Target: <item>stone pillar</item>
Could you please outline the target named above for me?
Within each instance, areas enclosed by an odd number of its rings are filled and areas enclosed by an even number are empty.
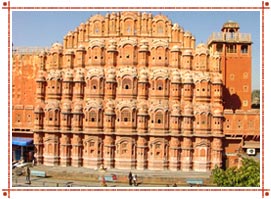
[[[135,169],[136,167],[136,158],[135,160],[136,154],[136,145],[135,141],[133,137],[130,137],[116,136],[116,142],[115,163],[115,167],[119,169]]]
[[[148,147],[146,137],[140,136],[139,138],[138,136],[137,145],[137,167],[135,167],[139,170],[143,170],[147,169],[147,149]]]
[[[44,76],[43,71],[39,71],[38,76],[36,80],[36,99],[42,101],[45,99],[45,90],[46,80]]]
[[[114,157],[115,147],[115,143],[114,139],[112,135],[105,135],[104,142],[103,148],[104,147],[103,151],[104,155],[103,158],[104,167],[110,169],[110,168],[114,168]]]
[[[81,167],[82,165],[82,146],[83,148],[82,142],[82,138],[80,134],[73,134],[72,141],[71,139],[72,149],[71,157],[72,159],[71,166],[77,167]]]
[[[173,47],[170,52],[171,52],[171,67],[175,68],[179,68],[180,66],[180,61],[179,57],[180,49],[178,46],[173,46]]]
[[[66,167],[71,165],[71,142],[70,137],[68,133],[63,133],[62,135],[61,133],[60,144],[60,165]]]
[[[192,167],[192,148],[193,150],[192,143],[192,138],[188,137],[184,137],[183,140],[183,144],[181,148],[182,149],[181,158],[181,170],[184,171],[191,171]]]
[[[142,40],[140,43],[140,47],[138,52],[139,54],[139,59],[138,63],[139,67],[144,67],[148,66],[148,51],[149,53],[148,46],[148,41],[146,40]]]
[[[216,165],[217,166],[220,168],[222,167],[222,150],[223,152],[222,143],[222,138],[218,137],[217,138],[213,138],[212,146],[211,157],[211,169],[214,169]]]
[[[180,155],[179,150],[180,152],[180,146],[179,146],[180,144],[179,139],[176,137],[171,137],[170,141],[169,154],[169,170],[173,170],[175,171],[180,170]]]
[[[35,131],[42,130],[43,128],[44,113],[42,107],[38,105],[37,105],[34,111],[35,117],[34,125],[34,129]]]
[[[110,39],[108,48],[107,53],[107,64],[109,67],[116,66],[117,54],[117,42],[115,40],[111,40]]]
[[[43,152],[44,146],[43,140],[44,134],[41,132],[34,132],[33,137],[34,135],[34,140],[35,154],[36,164],[39,165],[43,164],[43,154],[44,156]]]
[[[44,140],[44,165],[49,166],[55,166],[59,165],[59,158],[60,160],[59,153],[59,135],[57,134],[45,133]]]
[[[181,130],[181,120],[180,105],[178,104],[173,104],[172,107],[170,117],[170,131],[172,135],[176,135],[180,134]]]

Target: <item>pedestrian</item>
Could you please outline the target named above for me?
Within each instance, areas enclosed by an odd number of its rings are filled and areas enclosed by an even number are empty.
[[[132,184],[133,176],[130,170],[128,177],[130,187]]]
[[[32,167],[36,166],[35,165],[35,158],[33,158],[32,161]]]
[[[137,175],[135,175],[137,174],[133,175],[133,185],[136,186],[137,186]]]
[[[26,183],[29,184],[30,184],[30,170],[28,166],[26,169]]]

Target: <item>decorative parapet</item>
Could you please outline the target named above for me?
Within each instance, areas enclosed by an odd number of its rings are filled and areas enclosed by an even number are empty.
[[[214,41],[221,42],[221,41],[226,42],[224,41],[229,42],[233,41],[236,42],[246,42],[250,43],[252,42],[251,38],[251,34],[247,33],[238,33],[240,32],[234,33],[229,33],[217,32],[213,32],[209,38],[207,43],[208,45],[212,42]]]

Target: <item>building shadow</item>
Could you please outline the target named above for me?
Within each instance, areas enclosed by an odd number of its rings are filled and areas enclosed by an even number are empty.
[[[235,94],[230,94],[229,89],[225,87],[223,87],[223,101],[224,109],[230,109],[235,110],[240,109],[242,104],[241,103],[240,97],[237,94],[233,93]]]

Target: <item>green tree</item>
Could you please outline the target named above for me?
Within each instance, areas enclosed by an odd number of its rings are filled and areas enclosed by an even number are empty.
[[[259,187],[260,185],[260,163],[252,158],[243,158],[242,161],[242,166],[238,169],[235,167],[224,170],[220,168],[216,167],[212,172],[212,176],[213,182],[218,185],[216,186],[227,187]]]

